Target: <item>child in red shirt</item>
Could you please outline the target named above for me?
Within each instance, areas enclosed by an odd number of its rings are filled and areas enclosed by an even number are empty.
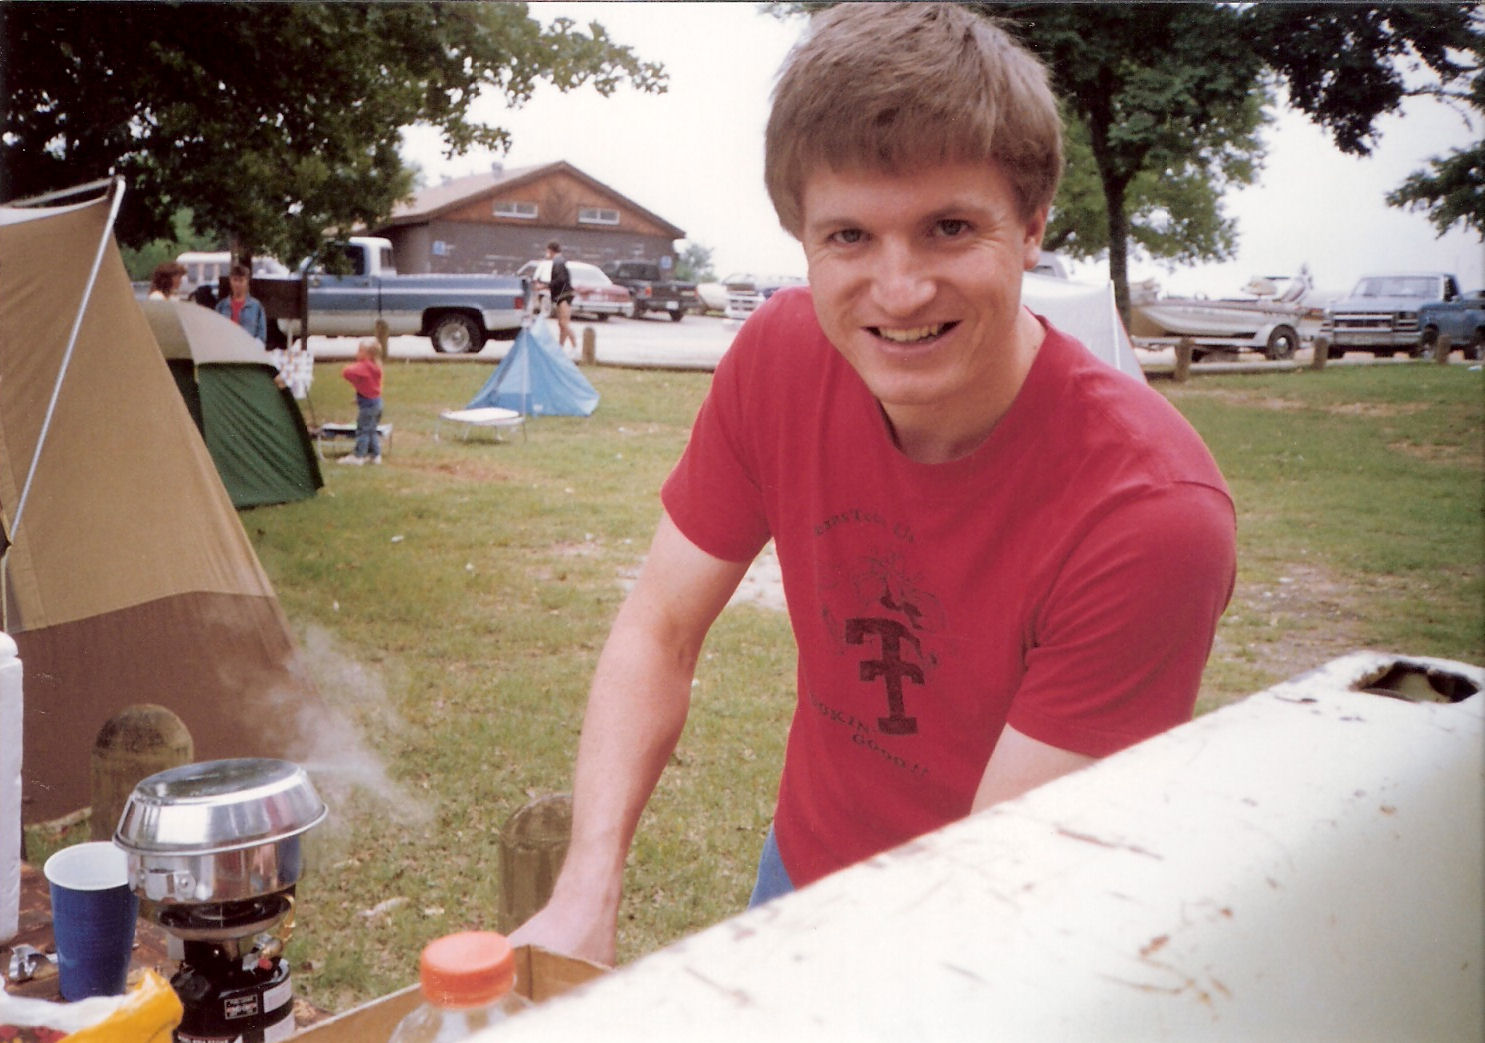
[[[367,461],[379,465],[382,461],[378,426],[382,415],[382,369],[380,365],[380,343],[374,338],[363,338],[358,345],[356,361],[342,368],[342,376],[355,388],[357,407],[356,438],[353,453],[341,458],[339,463],[360,466]]]

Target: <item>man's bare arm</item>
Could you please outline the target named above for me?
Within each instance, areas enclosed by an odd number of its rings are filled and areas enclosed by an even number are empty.
[[[622,606],[600,656],[586,710],[575,770],[572,839],[549,905],[511,935],[514,944],[531,944],[604,963],[613,963],[624,862],[640,816],[685,724],[695,666],[705,635],[746,571],[746,564],[721,561],[699,549],[665,516],[661,521],[635,587]]]
[[[999,739],[978,785],[972,806],[973,812],[1016,797],[1038,786],[1092,763],[1096,758],[1058,748],[1031,738],[1007,725]]]

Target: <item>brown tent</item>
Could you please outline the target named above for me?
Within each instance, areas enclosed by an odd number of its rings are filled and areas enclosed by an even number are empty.
[[[88,203],[55,207],[0,207],[0,517],[4,524],[4,629],[15,638],[24,666],[23,820],[47,820],[89,804],[89,755],[99,729],[119,708],[141,702],[163,703],[186,722],[200,759],[240,755],[286,755],[297,711],[316,699],[311,683],[297,672],[289,627],[137,302],[110,231],[121,183],[106,196]]]

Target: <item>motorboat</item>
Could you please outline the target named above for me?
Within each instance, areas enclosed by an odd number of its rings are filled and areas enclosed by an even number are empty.
[[[1132,289],[1130,334],[1138,338],[1190,338],[1205,347],[1253,348],[1263,350],[1271,359],[1289,358],[1298,346],[1301,326],[1309,316],[1305,299],[1314,286],[1306,265],[1294,276],[1265,276],[1252,278],[1237,298],[1159,297],[1150,283]]]

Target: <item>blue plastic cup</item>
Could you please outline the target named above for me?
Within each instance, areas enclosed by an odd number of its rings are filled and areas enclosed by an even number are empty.
[[[138,899],[128,885],[127,854],[110,842],[87,842],[65,848],[50,856],[43,868],[50,887],[54,937],[58,959],[62,999],[74,1001],[97,995],[116,995],[124,993],[138,913]]]

